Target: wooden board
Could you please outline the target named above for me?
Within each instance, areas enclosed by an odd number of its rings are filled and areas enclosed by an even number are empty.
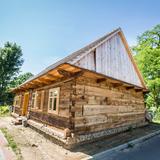
[[[81,59],[76,62],[75,63],[75,60],[73,64],[86,69],[93,70],[97,72],[114,78],[119,79],[126,82],[134,84],[138,86],[142,86],[141,80],[139,77],[137,70],[132,62],[129,55],[128,54],[128,49],[127,51],[125,45],[121,37],[118,33],[112,37],[102,44],[96,48],[96,68],[95,65],[94,52],[92,51],[89,53],[83,56]]]

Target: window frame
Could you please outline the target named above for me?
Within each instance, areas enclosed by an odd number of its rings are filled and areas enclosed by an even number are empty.
[[[36,106],[37,93],[37,91],[33,91],[35,92],[32,92],[31,104],[31,110],[36,110],[37,109]],[[32,102],[33,100],[33,94],[35,94],[34,101],[34,105]],[[32,105],[33,104],[33,107]]]
[[[48,100],[48,113],[51,113],[58,114],[59,110],[59,103],[60,91],[60,87],[56,87],[58,88],[53,88],[49,89]],[[55,95],[50,96],[50,93],[55,91],[56,91],[57,91],[57,96],[53,96]],[[56,110],[53,110],[54,106],[54,100],[56,97]],[[50,99],[52,99],[52,106],[50,110],[50,107]]]
[[[14,99],[14,107],[16,107],[20,108],[21,106],[21,95],[16,95]]]
[[[43,110],[44,102],[45,96],[44,98],[45,92],[45,90],[39,90],[41,91],[37,91],[36,100],[36,108],[38,111],[42,111]],[[39,104],[37,104],[38,100],[37,98],[39,98],[39,93],[41,95],[39,100]]]

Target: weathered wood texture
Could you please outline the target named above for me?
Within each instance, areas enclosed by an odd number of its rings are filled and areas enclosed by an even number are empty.
[[[47,88],[44,87],[44,90],[42,87],[39,91],[39,88],[34,90],[33,91],[33,92],[37,91],[37,93],[39,96],[41,92],[42,93],[44,94],[43,100],[41,98],[41,102],[39,98],[37,99],[36,108],[30,108],[30,118],[34,120],[42,122],[45,124],[51,125],[56,127],[59,128],[67,128],[72,129],[73,127],[72,121],[71,118],[71,112],[72,100],[71,98],[73,93],[73,89],[74,81],[66,81],[68,82],[61,83],[55,86],[56,87],[60,87],[59,105],[58,110],[58,114],[49,114],[48,111],[48,103],[49,89],[54,88],[53,84],[49,86],[49,84]]]
[[[14,112],[19,115],[21,115],[22,110],[21,109],[20,107],[14,107]]]
[[[143,94],[142,92],[137,92],[133,89],[127,90],[125,87],[121,86],[115,88],[113,85],[106,81],[104,81],[101,83],[97,83],[95,79],[91,79],[87,78],[83,77],[85,78],[81,78],[77,79],[76,85],[76,89],[75,104],[75,132],[78,133],[82,133],[93,132],[103,130],[109,128],[113,128],[122,126],[130,124],[144,122],[145,120],[145,108]]]
[[[43,93],[43,99],[37,98],[36,108],[29,108],[30,112],[30,118],[37,121],[60,128],[68,128],[72,130],[76,134],[83,134],[100,131],[106,129],[119,127],[136,123],[140,123],[145,121],[145,108],[144,103],[143,92],[136,92],[133,87],[129,89],[122,85],[116,85],[113,82],[105,80],[101,81],[97,81],[97,77],[90,77],[85,74],[85,75],[78,78],[63,82],[64,83],[57,83],[54,87],[54,84],[48,85],[34,90],[31,92]],[[60,87],[60,93],[58,114],[48,114],[48,102],[49,88]]]
[[[23,102],[24,94],[23,92],[18,92],[15,96],[13,105],[14,107],[13,111],[17,114],[20,115],[22,114],[22,106]],[[16,102],[15,98],[18,96],[19,96],[19,100],[18,104],[15,104],[15,100]]]
[[[68,118],[62,117],[58,115],[55,115],[47,113],[35,111],[30,111],[30,119],[46,124],[52,126],[63,129],[66,128],[71,128],[70,122]]]
[[[131,83],[138,86],[142,86],[141,82],[133,65],[125,47],[123,42],[118,33],[112,37],[108,40],[96,48],[95,51],[91,51],[90,53],[84,54],[79,60],[79,57],[77,57],[77,60],[71,61],[69,63],[76,65],[80,67],[95,71],[114,78],[130,83]]]

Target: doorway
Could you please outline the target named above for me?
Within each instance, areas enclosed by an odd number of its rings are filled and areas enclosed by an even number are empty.
[[[25,93],[24,95],[22,109],[22,116],[26,116],[28,111],[29,97],[29,92]]]

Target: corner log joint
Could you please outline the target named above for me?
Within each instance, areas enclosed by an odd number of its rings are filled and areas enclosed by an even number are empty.
[[[95,81],[98,83],[100,83],[105,81],[107,79],[103,78],[100,78]]]
[[[133,89],[134,89],[134,86],[129,86],[125,88],[128,90]]]
[[[137,92],[140,92],[144,90],[141,88],[135,88],[136,93]]]
[[[72,72],[71,72],[61,69],[56,70],[58,71],[58,73],[64,77],[68,78],[71,77],[77,77],[83,75],[84,71]]]

